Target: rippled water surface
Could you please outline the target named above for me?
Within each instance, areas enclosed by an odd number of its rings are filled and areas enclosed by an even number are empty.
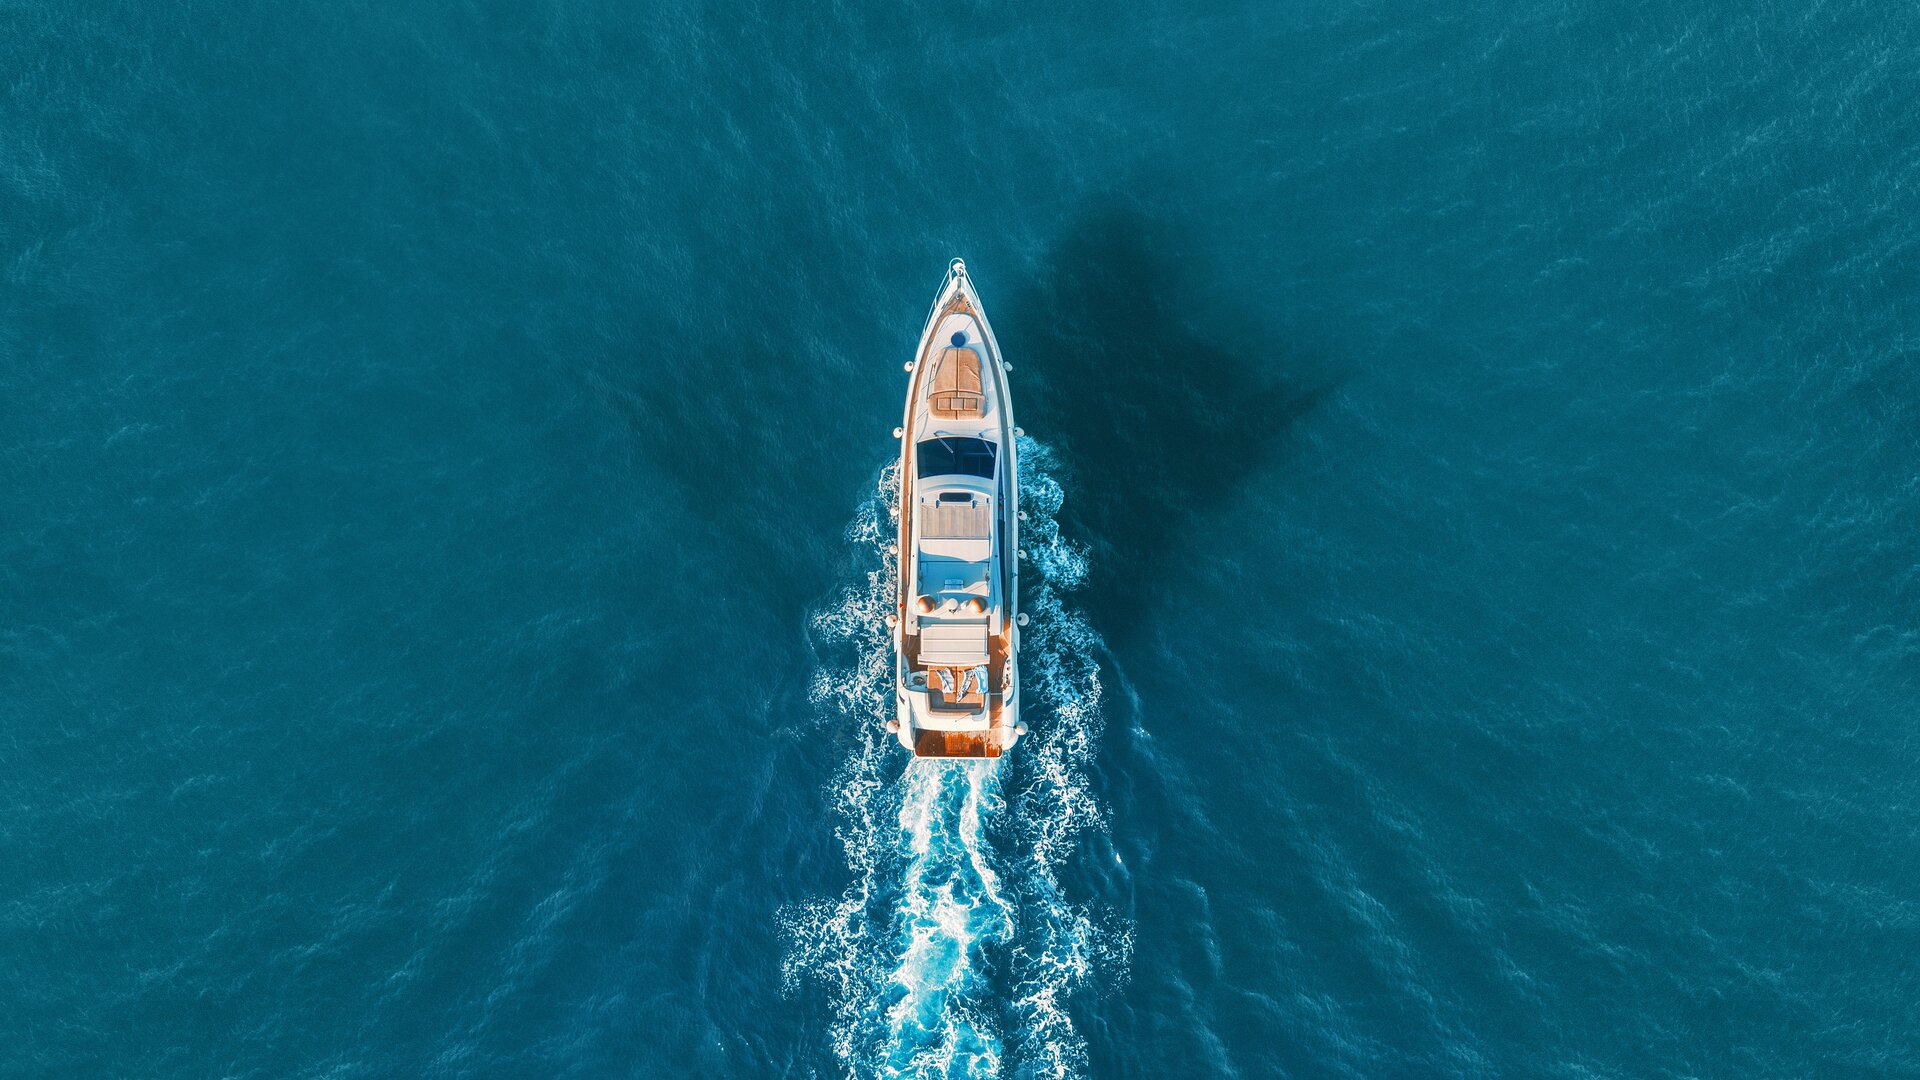
[[[63,1077],[1798,1077],[1920,1074],[1920,769],[1916,769],[1920,112],[1913,108],[1920,22],[1897,5],[1271,3],[999,6],[538,3],[21,3],[0,18],[0,1075]],[[1031,736],[994,767],[911,768],[883,730],[886,493],[906,357],[949,257],[965,256],[1007,356],[1028,452]]]

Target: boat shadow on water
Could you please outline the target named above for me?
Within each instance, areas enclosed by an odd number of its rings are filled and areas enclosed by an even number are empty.
[[[1074,538],[1092,544],[1094,554],[1084,603],[1110,639],[1127,634],[1155,600],[1191,530],[1207,527],[1238,489],[1285,454],[1293,428],[1340,386],[1323,362],[1280,341],[1261,343],[1256,356],[1245,327],[1213,331],[1195,321],[1220,308],[1199,302],[1213,291],[1198,267],[1177,261],[1182,247],[1172,230],[1129,207],[1105,205],[1082,216],[1065,233],[1028,289],[1007,296],[993,308],[997,329],[1014,366],[1020,420],[1030,434],[1059,449],[1069,475],[1063,523]],[[1246,324],[1260,331],[1258,312]]]

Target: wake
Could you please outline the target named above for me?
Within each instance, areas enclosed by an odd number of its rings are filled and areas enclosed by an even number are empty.
[[[1022,638],[1020,664],[1029,734],[1001,759],[956,763],[916,762],[882,726],[893,714],[891,639],[883,621],[894,597],[896,566],[887,552],[898,464],[887,466],[847,531],[863,576],[813,616],[816,645],[845,659],[816,670],[811,695],[825,723],[849,725],[860,741],[833,780],[837,831],[853,880],[837,899],[821,898],[782,913],[788,948],[783,971],[789,993],[813,984],[824,989],[833,1011],[830,1042],[848,1078],[1074,1077],[1086,1072],[1086,1042],[1073,1028],[1067,1002],[1098,974],[1123,975],[1131,946],[1130,929],[1117,918],[1066,899],[1056,873],[1084,831],[1105,832],[1107,818],[1088,782],[1087,767],[1101,724],[1100,640],[1083,617],[1058,599],[1085,579],[1087,552],[1060,538],[1055,517],[1064,497],[1049,449],[1023,436],[1018,443],[1023,527],[1022,608],[1031,618]]]

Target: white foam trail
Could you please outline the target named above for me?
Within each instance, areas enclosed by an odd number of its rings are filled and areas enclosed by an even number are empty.
[[[1010,1069],[1021,1075],[1064,1079],[1085,1073],[1086,1042],[1072,1027],[1066,1002],[1098,972],[1125,972],[1131,929],[1065,898],[1056,874],[1082,832],[1107,827],[1085,771],[1100,728],[1099,637],[1057,594],[1084,581],[1087,552],[1061,539],[1055,517],[1064,497],[1046,447],[1020,439],[1024,547],[1030,553],[1021,606],[1030,616],[1019,660],[1030,733],[1003,759],[966,764],[917,762],[881,727],[893,712],[891,640],[882,620],[893,602],[896,569],[884,550],[893,533],[890,509],[898,478],[897,463],[882,469],[873,494],[849,526],[847,537],[867,569],[812,619],[817,644],[846,656],[817,670],[811,693],[825,723],[854,725],[860,742],[833,779],[840,840],[853,878],[838,900],[819,899],[782,914],[789,946],[783,970],[790,993],[810,984],[824,987],[834,1010],[829,1039],[849,1078],[995,1077]]]
[[[1016,749],[1015,823],[1027,854],[1018,875],[1023,923],[1015,954],[1012,1002],[1024,1075],[1061,1079],[1085,1073],[1086,1042],[1072,1027],[1066,1002],[1099,971],[1123,975],[1131,952],[1131,928],[1120,919],[1067,901],[1056,874],[1083,831],[1105,832],[1109,823],[1088,779],[1088,767],[1102,729],[1099,654],[1104,644],[1082,614],[1064,605],[1059,595],[1084,583],[1088,569],[1088,551],[1061,538],[1056,517],[1065,497],[1051,450],[1024,437],[1020,442],[1021,502],[1028,516],[1020,539],[1041,579],[1029,585],[1023,577],[1021,605],[1031,618],[1020,653],[1021,676],[1029,701],[1042,704],[1045,714]]]

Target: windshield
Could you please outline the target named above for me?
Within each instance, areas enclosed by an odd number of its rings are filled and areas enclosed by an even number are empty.
[[[997,446],[982,439],[969,437],[943,437],[918,442],[916,449],[918,478],[925,478],[946,475],[967,475],[990,479],[994,476],[997,451]]]

